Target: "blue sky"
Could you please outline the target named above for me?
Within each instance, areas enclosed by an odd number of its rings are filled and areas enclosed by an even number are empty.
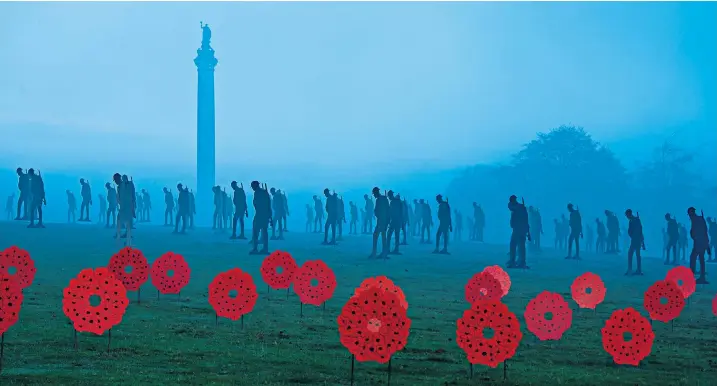
[[[717,106],[717,28],[715,3],[1,3],[0,8],[0,132],[7,139],[4,162],[74,167],[88,161],[100,168],[151,163],[173,170],[185,170],[195,164],[196,98],[196,70],[192,61],[201,40],[200,20],[210,24],[219,65],[216,72],[217,172],[247,168],[314,167],[337,176],[352,174],[367,165],[394,165],[394,171],[453,167],[501,159],[542,130],[570,123],[583,126],[599,140],[610,143],[642,138],[662,138],[679,131],[690,145],[716,140]]]

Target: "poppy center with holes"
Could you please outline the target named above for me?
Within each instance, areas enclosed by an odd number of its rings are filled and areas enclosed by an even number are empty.
[[[488,292],[486,288],[481,288],[480,291],[481,295],[486,296]]]
[[[228,296],[231,298],[236,298],[238,295],[238,291],[235,289],[233,289],[229,291]]]
[[[316,287],[320,284],[319,283],[318,279],[314,278],[315,279],[311,279],[310,284],[312,287]]]
[[[367,324],[367,328],[370,332],[374,333],[378,333],[380,329],[382,324],[380,320],[374,318],[369,320]]]
[[[665,305],[668,304],[668,299],[665,297],[661,297],[660,300],[659,299],[661,305]]]
[[[679,279],[676,282],[678,286],[681,286],[679,287],[683,286],[684,282],[683,284],[683,280]]]
[[[174,271],[172,270],[168,270],[167,272],[167,276],[169,277],[173,277],[174,275]]]
[[[553,319],[553,313],[551,312],[546,312],[544,315],[545,320],[548,320],[549,321]]]
[[[631,341],[633,337],[631,332],[624,332],[623,335],[623,339],[625,342],[629,342]]]
[[[495,330],[489,327],[484,327],[482,333],[483,331],[483,337],[487,339],[492,339],[495,335]]]
[[[89,299],[90,305],[93,307],[98,307],[101,303],[101,297],[98,295],[91,295]]]
[[[134,268],[130,265],[129,265],[124,268],[125,273],[130,274],[132,273],[133,269]]]
[[[15,266],[12,266],[8,267],[8,274],[13,275],[15,275],[17,272],[17,268]]]
[[[284,268],[280,266],[277,266],[275,269],[276,273],[279,275],[280,275],[284,272]]]
[[[592,288],[589,287],[585,289],[585,293],[589,295],[590,294],[592,293]]]

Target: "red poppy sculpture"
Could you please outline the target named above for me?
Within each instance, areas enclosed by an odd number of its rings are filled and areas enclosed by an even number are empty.
[[[130,247],[125,247],[112,256],[107,267],[114,276],[124,284],[127,291],[138,291],[143,284],[147,281],[149,274],[149,266],[147,260],[141,250]]]
[[[682,266],[678,266],[669,270],[666,276],[665,280],[672,281],[676,283],[682,292],[684,298],[687,299],[695,292],[696,288],[696,281],[694,277],[694,274],[690,268]]]
[[[357,296],[365,290],[375,287],[377,287],[386,291],[393,293],[399,297],[400,301],[402,307],[407,310],[408,306],[408,303],[405,297],[405,295],[401,288],[395,284],[392,280],[385,276],[379,276],[377,277],[372,277],[365,279],[355,291],[353,296]]]
[[[166,252],[153,262],[151,269],[151,279],[152,283],[161,294],[179,294],[184,287],[189,283],[190,279],[191,271],[189,266],[181,254],[170,252]]]
[[[471,365],[478,364],[495,367],[514,356],[522,338],[519,321],[506,305],[498,301],[490,300],[476,300],[457,322],[456,341],[459,347],[464,350]]]
[[[263,260],[260,271],[262,277],[269,287],[276,290],[281,289],[289,289],[294,279],[294,276],[298,268],[297,264],[292,255],[287,252],[277,250],[273,252]]]
[[[712,311],[715,316],[717,316],[717,295],[713,298],[712,303]]]
[[[12,277],[3,273],[0,273],[0,334],[3,334],[18,321],[23,299],[23,294],[20,282]]]
[[[501,267],[497,265],[492,266],[485,267],[483,271],[490,274],[501,284],[502,292],[502,296],[507,295],[511,287],[511,280],[509,274]]]
[[[29,253],[25,250],[15,246],[11,246],[0,253],[0,273],[11,276],[17,281],[19,286],[23,289],[29,287],[32,283],[36,274],[36,270],[34,262],[31,258]],[[10,272],[14,269],[14,273]]]
[[[648,319],[642,316],[639,312],[632,308],[627,308],[614,311],[601,330],[602,336],[603,346],[606,352],[612,356],[615,363],[619,365],[627,365],[638,366],[640,362],[650,354],[655,336],[651,325]]]
[[[578,305],[581,308],[595,309],[599,304],[603,302],[606,295],[606,288],[600,276],[590,272],[587,272],[575,279],[571,286],[571,294],[573,299]]]
[[[74,328],[77,332],[88,332],[100,335],[120,323],[122,319],[129,302],[124,284],[119,280],[106,268],[98,268],[96,269],[85,269],[80,272],[77,277],[73,278],[64,290],[63,303],[63,312],[72,321]]]
[[[314,260],[312,261],[307,261],[296,271],[293,282],[294,291],[298,296],[302,304],[309,304],[319,306],[327,301],[333,296],[337,283],[334,273],[329,266],[320,260]]]
[[[396,294],[376,286],[361,291],[358,295],[351,298],[343,307],[337,320],[339,329],[340,341],[356,359],[361,362],[371,361],[381,363],[387,363],[395,353],[405,348],[410,331],[411,321],[406,314],[406,310],[401,304],[401,300]]]
[[[651,319],[660,321],[666,323],[675,319],[680,315],[685,305],[685,301],[682,292],[675,282],[667,280],[656,282],[647,289],[644,295],[644,307],[648,312]]]
[[[223,317],[235,321],[252,311],[258,298],[258,294],[253,279],[251,275],[237,268],[218,274],[209,285],[209,301],[216,313],[217,317]]]
[[[572,321],[572,311],[569,305],[560,294],[544,291],[529,302],[526,308],[524,316],[526,321],[527,328],[542,341],[547,340],[560,340],[565,332],[571,327]]]
[[[498,280],[489,272],[484,271],[475,274],[468,282],[465,287],[465,297],[468,303],[472,304],[478,300],[488,300],[499,301],[503,295],[503,288]]]

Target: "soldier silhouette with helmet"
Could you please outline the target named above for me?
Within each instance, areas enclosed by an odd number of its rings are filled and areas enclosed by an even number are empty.
[[[230,239],[246,239],[244,230],[245,228],[244,217],[248,218],[248,210],[246,200],[246,194],[243,188],[243,184],[239,185],[236,181],[231,181],[231,187],[233,190],[233,200],[234,210],[232,222],[232,234]],[[240,233],[237,237],[237,224],[238,220],[240,225]]]
[[[324,245],[336,245],[336,226],[338,219],[338,212],[337,214],[338,206],[337,199],[336,195],[332,194],[327,187],[323,192],[326,198],[326,202],[325,207],[327,215],[326,220],[324,227],[324,241],[321,243]],[[331,240],[329,243],[328,238],[329,229],[331,229]]]
[[[676,219],[672,217],[670,213],[665,213],[665,219],[667,223],[665,234],[665,244],[664,248],[665,260],[664,265],[678,265],[678,251],[679,231],[679,227]],[[673,257],[672,262],[670,262],[670,252],[672,252]]]
[[[176,234],[180,233],[185,235],[187,226],[189,213],[190,209],[189,200],[189,193],[188,189],[184,187],[180,182],[177,186],[178,195],[177,202],[177,210],[175,222],[175,227],[173,233]],[[182,228],[179,232],[179,227],[180,219],[182,222]]]
[[[531,241],[529,222],[527,210],[524,204],[517,201],[517,196],[513,195],[509,198],[508,208],[511,213],[510,224],[512,231],[509,248],[510,259],[507,265],[508,268],[529,268],[526,264],[526,241]]]
[[[373,232],[372,239],[372,251],[369,257],[371,259],[376,258],[378,238],[381,237],[382,245],[382,250],[379,257],[386,258],[388,257],[387,231],[390,220],[390,212],[388,199],[383,195],[381,193],[379,187],[374,187],[372,190],[372,194],[375,199],[374,212],[376,219],[376,225]],[[367,212],[367,216],[371,216],[371,214]]]
[[[633,275],[642,276],[643,274],[641,267],[641,250],[645,250],[645,244],[642,224],[639,216],[633,215],[632,209],[626,209],[625,215],[629,222],[628,225],[628,231],[627,233],[630,239],[630,243],[628,249],[628,268],[625,274],[627,276]],[[633,255],[635,256],[637,264],[637,269],[634,273],[632,270]]]
[[[582,223],[581,216],[578,210],[573,207],[573,204],[569,203],[567,206],[569,213],[569,230],[570,230],[568,239],[567,248],[568,253],[567,254],[566,259],[571,259],[580,260],[580,239],[583,238]],[[573,243],[575,246],[575,257],[572,256],[572,249]]]
[[[435,238],[436,242],[436,245],[433,253],[449,254],[448,249],[449,240],[450,238],[449,233],[453,231],[450,205],[443,198],[439,193],[436,197],[436,201],[438,206],[438,217],[439,223]],[[439,249],[441,237],[443,237],[443,249]]]
[[[249,254],[268,254],[269,243],[268,226],[273,223],[272,216],[271,199],[265,185],[263,188],[258,181],[252,181],[251,186],[254,193],[253,203],[255,212],[254,213],[252,232],[252,238],[251,242],[253,247]],[[258,251],[259,237],[261,235],[263,247],[261,251]]]
[[[27,228],[45,228],[43,221],[43,211],[42,207],[47,205],[45,193],[44,183],[40,174],[35,174],[32,168],[28,170],[30,194],[28,198],[30,202],[29,208],[30,222]],[[35,225],[35,216],[38,215],[38,223]]]
[[[699,278],[697,280],[697,284],[709,284],[706,279],[705,253],[711,254],[709,242],[708,228],[705,219],[703,215],[697,215],[695,207],[691,207],[686,210],[691,223],[690,235],[693,241],[693,247],[690,256],[690,267],[694,275],[695,274],[699,274]],[[700,267],[700,271],[696,272],[696,261],[699,256]]]
[[[389,202],[389,220],[387,238],[386,238],[388,254],[400,255],[399,249],[400,239],[400,232],[403,225],[403,205],[401,201],[393,191],[389,190],[386,196]],[[391,240],[395,235],[394,249],[390,250]]]

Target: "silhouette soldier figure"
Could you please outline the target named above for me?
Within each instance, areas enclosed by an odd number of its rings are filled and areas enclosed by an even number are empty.
[[[315,218],[314,227],[314,232],[318,234],[323,223],[324,213],[323,204],[321,200],[322,199],[315,195],[313,196],[315,213],[314,220]]]
[[[164,222],[164,226],[170,226],[174,225],[173,222],[174,202],[174,198],[171,192],[168,188],[164,187],[163,189],[165,200],[165,206],[166,206],[164,218],[165,218]]]
[[[272,187],[270,191],[271,192],[273,199],[274,218],[278,219],[277,220],[275,226],[272,226],[272,240],[284,240],[283,234],[284,228],[283,222],[286,217],[284,212],[286,207],[283,201],[284,197],[280,190],[276,190]],[[275,229],[277,226],[279,229],[279,236],[275,238]]]
[[[454,213],[456,221],[456,226],[454,234],[454,240],[459,241],[461,240],[462,231],[463,223],[463,219],[462,215],[458,210],[454,210]]]
[[[214,204],[215,208],[213,216],[213,224],[212,229],[215,230],[218,228],[221,229],[223,228],[222,194],[220,186],[213,186],[212,190],[214,194]]]
[[[343,224],[347,223],[346,218],[345,205],[342,196],[337,196],[335,192],[334,194],[337,204],[337,215],[338,215],[337,219],[338,237],[337,241],[343,241]]]
[[[604,253],[606,250],[607,234],[605,226],[603,222],[598,218],[596,218],[597,242],[596,240],[595,249],[596,253]]]
[[[387,197],[389,201],[389,222],[387,238],[387,246],[388,254],[399,255],[400,231],[403,224],[403,205],[399,197],[396,196],[392,190],[388,190]],[[391,239],[395,235],[394,249],[390,251]]]
[[[191,191],[190,189],[188,199],[189,197],[189,207],[190,207],[188,216],[189,220],[189,230],[194,229],[194,218],[196,214],[195,196],[194,195],[192,189]]]
[[[678,247],[680,251],[681,257],[681,261],[686,261],[686,252],[688,245],[687,230],[684,224],[680,224],[678,223],[679,232]]]
[[[627,209],[625,215],[629,221],[627,233],[630,239],[630,243],[628,251],[628,269],[625,276],[636,275],[640,276],[644,274],[641,269],[641,250],[645,250],[644,238],[642,225],[639,217],[633,215],[632,209]],[[637,262],[637,271],[632,272],[632,267],[633,255],[635,255]]]
[[[434,253],[449,254],[448,250],[447,250],[449,242],[449,232],[453,231],[451,215],[451,210],[448,202],[443,200],[442,195],[436,195],[436,201],[438,205],[438,217],[439,223],[435,238],[436,242]],[[441,236],[443,236],[443,249],[439,250]]]
[[[17,203],[17,215],[15,220],[25,220],[29,219],[29,211],[28,207],[33,203],[30,200],[31,193],[30,180],[30,176],[26,173],[23,172],[23,169],[18,167],[16,170],[18,177],[18,187],[20,194]],[[23,214],[21,217],[21,212]]]
[[[700,267],[699,277],[696,282],[699,284],[709,284],[706,280],[705,257],[705,253],[711,253],[709,243],[708,228],[704,216],[698,216],[694,207],[690,207],[687,211],[691,224],[690,235],[693,241],[693,245],[690,257],[690,267],[694,275],[699,273],[696,272],[696,263],[697,257],[699,257]]]
[[[672,262],[673,266],[678,264],[678,255],[677,246],[679,239],[679,228],[676,219],[671,217],[670,213],[665,214],[665,219],[667,223],[665,234],[665,243],[664,250],[665,260],[664,264],[669,266],[670,262],[670,251],[672,251],[673,258]]]
[[[143,211],[142,218],[143,218],[145,222],[151,222],[151,212],[152,208],[150,194],[144,189],[141,190],[141,191],[143,203],[143,207],[144,213]]]
[[[358,234],[357,230],[358,218],[358,210],[357,206],[352,201],[349,202],[350,210],[350,217],[349,230],[349,234]]]
[[[105,198],[101,193],[97,195],[99,202],[98,223],[101,224],[105,222],[106,221],[107,203],[106,199]]]
[[[236,181],[231,181],[231,187],[234,193],[233,196],[234,211],[232,225],[232,235],[229,239],[246,239],[244,231],[245,227],[244,218],[248,218],[248,210],[246,200],[246,195],[242,184],[238,185]],[[240,235],[236,236],[237,226],[237,220],[240,224]]]
[[[568,253],[565,259],[573,259],[580,260],[580,247],[579,240],[583,237],[581,216],[578,210],[574,208],[572,204],[568,204],[567,208],[570,214],[569,224],[570,232],[568,240]],[[572,256],[572,249],[573,243],[575,246],[575,257]]]
[[[177,186],[178,195],[177,204],[177,212],[175,222],[174,234],[180,233],[182,234],[186,233],[187,223],[189,211],[189,194],[188,189],[183,187],[183,186],[180,182]],[[181,232],[178,232],[180,220],[182,221],[182,227]]]
[[[710,247],[711,253],[709,253],[709,258],[707,261],[717,261],[716,253],[717,255],[717,222],[715,219],[708,217],[707,219],[709,235],[710,243]]]
[[[594,235],[594,230],[592,226],[589,222],[586,226],[587,236],[586,235],[585,249],[589,252],[590,252],[594,245],[594,240],[595,242]]]
[[[612,212],[605,209],[607,232],[608,230],[607,243],[607,253],[615,254],[619,253],[619,244],[618,240],[621,233],[620,230],[619,222],[616,215]]]
[[[306,216],[305,233],[309,233],[313,232],[314,220],[314,210],[310,204],[306,204]]]
[[[421,244],[430,244],[432,243],[430,238],[431,234],[431,227],[433,224],[433,219],[431,210],[429,204],[422,199],[420,199],[419,203],[422,208],[422,221]],[[424,242],[424,237],[428,238]]]
[[[409,206],[408,202],[404,199],[401,200],[402,205],[403,215],[403,222],[401,227],[402,235],[403,235],[401,245],[408,245],[407,240],[407,232],[410,228],[413,220],[412,217],[412,211]]]
[[[327,217],[324,228],[324,238],[323,245],[336,245],[336,224],[338,220],[338,206],[337,197],[331,193],[327,187],[323,192],[326,198],[326,209]],[[331,242],[328,242],[328,233],[330,227],[332,233]]]
[[[229,229],[229,224],[233,224],[233,203],[232,199],[225,189],[223,189],[223,203],[224,213],[226,228]]]
[[[42,207],[46,205],[46,201],[44,183],[40,174],[36,175],[34,173],[34,169],[30,168],[28,171],[27,176],[29,177],[30,193],[28,199],[30,202],[29,210],[30,218],[30,223],[27,228],[46,228],[43,224],[43,212]],[[36,213],[38,217],[38,222],[35,226],[35,217]]]
[[[530,228],[533,230],[533,235],[532,242],[528,245],[531,245],[534,252],[541,252],[541,240],[544,233],[542,223],[542,217],[540,212],[538,208],[534,208],[533,206],[529,206],[528,211],[530,223],[529,221]]]
[[[526,264],[526,240],[530,241],[530,230],[527,209],[523,203],[518,203],[516,195],[512,195],[509,199],[508,208],[511,213],[510,224],[512,231],[510,242],[510,259],[507,265],[508,268],[529,268]],[[516,254],[518,260],[516,264]]]
[[[268,239],[268,226],[273,223],[271,215],[272,210],[271,205],[271,200],[268,192],[265,187],[261,187],[259,181],[252,181],[251,187],[254,192],[253,204],[255,209],[253,221],[252,234],[252,240],[253,248],[250,252],[250,254],[268,254]],[[263,247],[261,251],[258,251],[259,235],[261,232]]]
[[[127,176],[117,173],[112,177],[117,187],[117,197],[119,205],[119,211],[117,221],[117,225],[115,238],[126,238],[125,245],[131,246],[132,240],[132,233],[136,203],[134,184],[130,182]],[[121,230],[124,226],[126,233],[121,236]]]
[[[418,236],[422,229],[422,206],[419,202],[418,199],[414,199],[413,202],[414,206],[413,211],[413,230],[412,232],[413,236]]]
[[[370,259],[376,258],[377,244],[379,236],[381,237],[382,245],[382,251],[380,257],[385,259],[388,258],[387,228],[388,228],[390,220],[390,212],[388,199],[383,195],[381,195],[380,190],[377,186],[372,189],[372,194],[376,201],[373,214],[376,216],[376,225],[373,232],[373,240],[372,252],[369,256]],[[367,216],[371,216],[371,214],[367,212]]]
[[[107,200],[108,206],[106,214],[106,228],[108,228],[116,226],[117,209],[118,205],[117,196],[117,191],[108,181],[105,185],[107,192]],[[112,219],[112,223],[110,226],[110,216]]]
[[[372,233],[373,226],[373,222],[375,210],[373,199],[366,194],[364,196],[365,203],[364,208],[365,213],[364,218],[362,225],[364,234],[368,234]]]
[[[287,217],[291,215],[290,214],[288,203],[288,200],[286,195],[285,192],[281,192],[281,197],[283,205],[283,218],[282,216],[283,227],[282,232],[288,232],[287,221]]]
[[[68,223],[72,223],[76,222],[76,214],[77,206],[76,199],[74,195],[70,190],[66,190],[68,205],[67,221]]]
[[[92,204],[92,200],[91,189],[89,183],[82,178],[80,179],[81,189],[81,193],[82,201],[80,209],[80,217],[79,221],[87,222],[91,221],[89,216],[90,212],[90,207]]]
[[[366,212],[364,208],[361,208],[359,212],[360,214],[360,222],[362,225],[362,234],[366,234],[365,224],[366,218],[367,217]]]
[[[143,201],[142,197],[140,192],[135,192],[135,201],[137,204],[135,210],[135,217],[137,220],[137,222],[144,222],[143,213],[144,208]]]
[[[5,212],[6,210],[6,220],[10,221],[11,220],[13,219],[14,211],[15,197],[15,193],[13,193],[7,198]]]
[[[485,215],[481,206],[474,202],[473,204],[474,210],[475,232],[474,239],[480,242],[484,241],[483,234],[484,236],[485,219]]]

